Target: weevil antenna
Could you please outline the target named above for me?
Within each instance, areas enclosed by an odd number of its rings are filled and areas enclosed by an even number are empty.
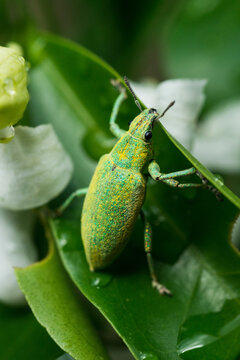
[[[159,119],[164,116],[167,111],[175,104],[175,100],[173,101],[172,101],[162,113],[158,118]]]
[[[140,110],[141,112],[142,110],[141,106],[131,86],[127,77],[125,75],[124,77],[124,81],[126,84],[132,95],[134,99],[135,103]]]

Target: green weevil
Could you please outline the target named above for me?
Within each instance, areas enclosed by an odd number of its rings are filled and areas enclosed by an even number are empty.
[[[153,108],[142,110],[140,105],[127,79],[124,78],[125,82],[132,94],[137,105],[142,112],[130,123],[128,132],[120,129],[115,120],[121,104],[126,97],[125,88],[118,83],[114,83],[120,89],[120,94],[114,104],[110,120],[110,130],[119,139],[111,152],[101,157],[88,188],[76,190],[58,209],[58,213],[62,212],[76,196],[86,195],[83,206],[81,221],[81,233],[86,256],[91,271],[102,269],[110,265],[122,251],[126,244],[139,213],[144,223],[144,245],[153,286],[162,294],[172,295],[170,291],[163,285],[159,283],[154,270],[154,265],[151,253],[152,241],[152,233],[150,224],[144,215],[142,208],[146,191],[147,177],[143,170],[147,168],[150,176],[157,181],[162,181],[166,184],[177,188],[207,187],[212,190],[211,186],[206,184],[206,179],[193,168],[166,174],[160,172],[159,166],[154,159],[152,141],[152,131],[154,125],[174,103],[173,101],[161,115]],[[180,183],[174,178],[194,174],[201,176],[203,183]]]

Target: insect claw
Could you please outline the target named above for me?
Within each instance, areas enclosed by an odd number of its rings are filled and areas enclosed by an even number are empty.
[[[153,280],[152,283],[153,288],[156,288],[157,290],[160,294],[161,295],[166,295],[170,297],[172,296],[172,294],[170,290],[165,287],[165,286],[159,283],[155,280]]]
[[[119,79],[111,79],[110,82],[120,93],[124,94],[124,97],[127,98],[126,90],[125,87],[124,87]]]
[[[43,217],[48,218],[52,218],[52,219],[56,218],[62,214],[60,213],[58,213],[57,209],[55,210],[53,210],[47,207],[44,207],[39,210],[40,214],[44,215],[43,216]]]
[[[56,209],[52,212],[51,216],[52,218],[56,218],[60,217],[62,213],[60,213],[62,212],[58,210],[60,209]]]
[[[224,199],[222,195],[219,190],[218,190],[213,186],[209,184],[207,179],[206,179],[202,173],[197,170],[196,171],[196,175],[201,179],[203,184],[205,187],[206,188],[213,193],[218,201],[223,201]]]
[[[207,185],[207,187],[212,193],[213,191],[213,193],[218,201],[223,201],[224,199],[222,195],[215,187],[211,185]]]
[[[201,179],[203,184],[206,185],[208,184],[208,181],[203,175],[200,171],[196,170],[196,175]]]

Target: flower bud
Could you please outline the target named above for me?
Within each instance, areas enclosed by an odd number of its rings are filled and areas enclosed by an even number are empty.
[[[14,48],[0,47],[0,130],[13,125],[18,122],[21,118],[27,105],[29,98],[27,87],[27,73],[25,61],[23,57],[19,55],[19,51]],[[2,136],[0,132],[0,142],[6,141],[3,134]],[[9,133],[13,135],[13,131]]]

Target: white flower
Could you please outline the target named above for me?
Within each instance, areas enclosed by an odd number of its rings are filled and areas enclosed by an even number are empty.
[[[13,210],[23,210],[35,208],[47,203],[52,199],[61,193],[68,183],[71,177],[73,168],[72,162],[70,158],[64,150],[55,133],[51,125],[42,125],[34,128],[19,126],[15,128],[16,134],[13,140],[7,144],[0,144],[0,207]]]
[[[164,116],[161,121],[165,128],[181,143],[189,150],[206,166],[213,170],[228,173],[240,173],[240,100],[232,101],[221,105],[212,110],[201,122],[197,123],[197,119],[203,105],[205,98],[203,91],[206,83],[204,80],[175,79],[177,80],[169,80],[158,84],[146,83],[133,83],[133,88],[138,96],[147,107],[154,107],[161,113],[172,100],[177,100],[175,104]]]
[[[70,180],[73,168],[72,161],[64,150],[55,133],[51,125],[43,125],[33,128],[20,126],[16,127],[16,135],[10,144],[0,144],[0,250],[0,301],[4,302],[11,305],[19,305],[25,303],[24,297],[18,286],[13,269],[13,266],[24,267],[36,261],[37,259],[37,252],[32,241],[32,229],[34,220],[33,211],[11,211],[5,209],[18,210],[32,209],[47,203],[64,189]]]
[[[73,167],[71,159],[64,150],[51,125],[44,125],[33,128],[20,126],[15,128],[16,132],[15,139],[13,125],[17,123],[21,118],[28,102],[29,96],[27,89],[27,70],[24,58],[21,55],[21,48],[16,44],[12,44],[10,48],[0,47],[0,143],[6,143],[0,145],[0,246],[0,300],[10,305],[19,305],[26,302],[18,286],[13,269],[14,266],[25,267],[37,260],[37,252],[32,241],[33,211],[9,211],[32,209],[45,204],[62,192],[71,178]]]
[[[193,148],[193,154],[206,166],[216,171],[223,171],[226,173],[240,173],[240,100],[236,101],[232,101],[221,105],[212,110],[198,126]]]
[[[0,209],[0,228],[1,230],[0,239],[0,301],[1,301],[10,305],[20,305],[25,303],[24,297],[18,286],[13,269],[14,266],[19,266],[24,267],[36,261],[37,259],[37,253],[34,245],[32,242],[32,233],[34,221],[34,215],[32,211],[26,211],[16,212]]]

